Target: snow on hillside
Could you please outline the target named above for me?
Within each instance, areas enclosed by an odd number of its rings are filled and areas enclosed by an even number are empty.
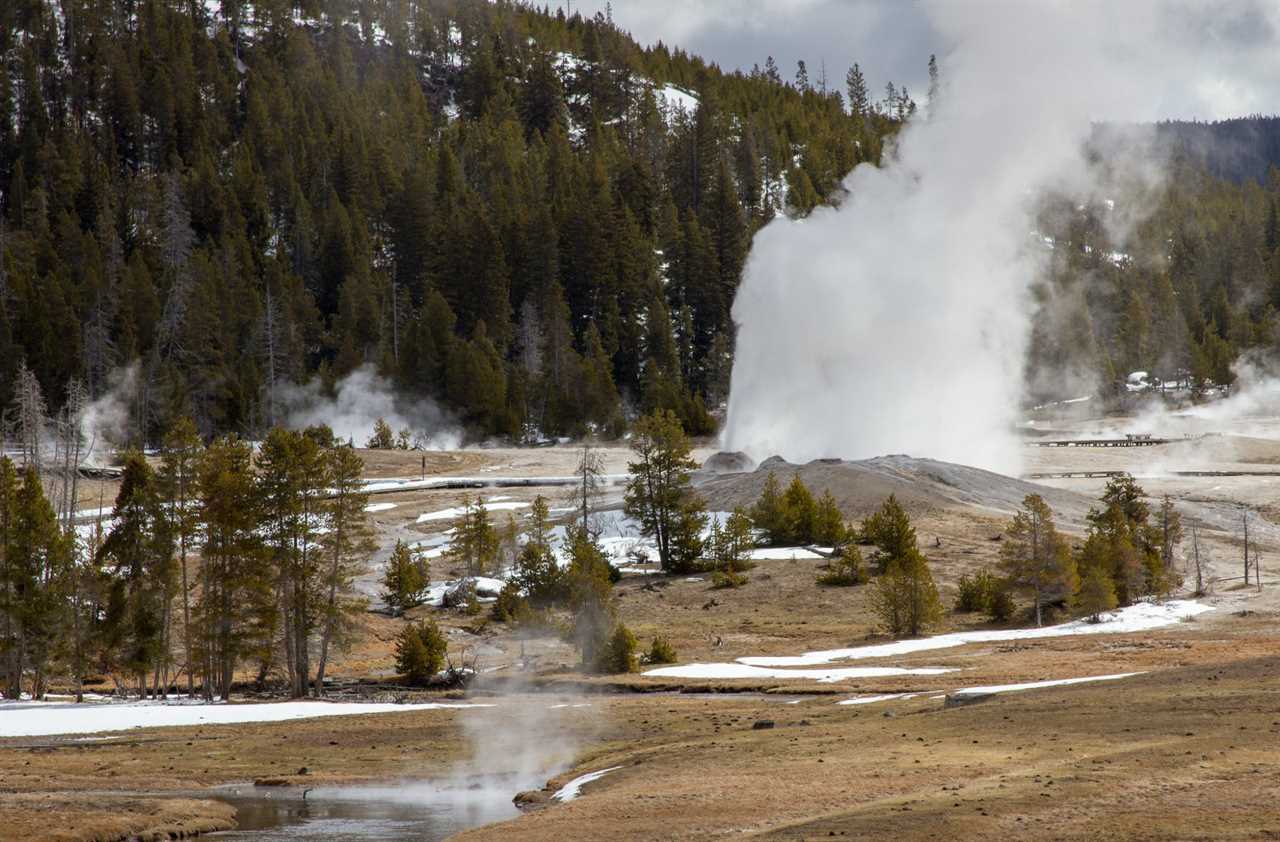
[[[661,87],[654,87],[654,93],[658,100],[660,106],[664,105],[668,108],[687,111],[691,113],[695,111],[699,103],[697,96],[672,85],[666,85]]]

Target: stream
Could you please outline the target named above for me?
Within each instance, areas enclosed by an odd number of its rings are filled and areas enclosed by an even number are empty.
[[[253,840],[257,842],[323,840],[330,842],[360,842],[409,839],[434,842],[471,827],[512,818],[520,813],[511,800],[514,794],[530,782],[504,775],[475,780],[469,785],[453,781],[442,784],[429,781],[408,781],[400,785],[367,787],[363,786],[257,788],[245,785],[221,788],[209,794],[236,807],[238,829],[208,834],[209,840]]]

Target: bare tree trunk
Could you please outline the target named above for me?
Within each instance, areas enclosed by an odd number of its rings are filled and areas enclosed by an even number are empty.
[[[1243,557],[1244,563],[1244,583],[1246,586],[1249,582],[1249,540],[1248,531],[1247,510],[1242,513],[1243,532],[1244,540],[1244,553]]]
[[[319,659],[314,686],[315,695],[319,697],[324,695],[323,685],[328,653],[336,619],[337,605],[337,585],[341,564],[341,548],[343,544],[343,536],[341,524],[339,524],[334,537],[335,550],[330,570],[328,599],[326,605],[325,620],[321,638]]]
[[[1196,579],[1196,595],[1203,595],[1204,591],[1203,573],[1199,551],[1198,536],[1198,531],[1193,527],[1192,531],[1194,560]]]

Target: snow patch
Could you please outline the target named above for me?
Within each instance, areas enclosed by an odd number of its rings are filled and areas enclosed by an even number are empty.
[[[455,507],[422,514],[417,518],[417,523],[421,523],[440,520],[449,520],[459,518],[465,515],[467,507]],[[490,512],[499,511],[510,511],[529,507],[531,503],[515,501],[517,502],[502,502],[487,504],[485,508]]]
[[[92,733],[128,730],[137,728],[235,724],[253,722],[273,722],[331,716],[363,715],[420,710],[455,709],[493,706],[482,704],[437,703],[414,704],[295,702],[236,704],[189,702],[136,702],[79,704],[64,702],[0,702],[0,738]]]
[[[996,685],[964,688],[953,692],[952,696],[961,698],[1008,692],[1014,692],[1047,687],[1071,685],[1092,682],[1116,680],[1143,674],[1140,670],[1135,672],[1043,681],[1004,685]]]
[[[693,664],[659,668],[645,672],[647,676],[679,678],[712,679],[800,679],[816,680],[820,683],[833,683],[848,679],[900,676],[927,676],[944,674],[957,671],[953,668],[932,667],[914,668],[884,667],[849,667],[818,669],[791,669],[769,668],[737,663]]]
[[[552,800],[563,802],[572,801],[580,795],[582,787],[589,783],[599,779],[605,775],[622,767],[616,766],[582,775],[572,780],[558,790],[552,796]]]
[[[1115,634],[1141,632],[1168,626],[1213,609],[1209,606],[1191,600],[1172,600],[1164,603],[1138,603],[1103,615],[1102,620],[1096,624],[1083,619],[1048,627],[1024,629],[960,632],[883,644],[806,653],[799,656],[767,657],[746,657],[737,659],[739,664],[766,667],[798,667],[819,665],[835,661],[898,656],[960,646],[970,643],[984,643],[1090,634]]]
[[[898,693],[886,694],[857,697],[840,701],[836,703],[841,706],[870,704],[902,698],[908,698],[905,694]]]

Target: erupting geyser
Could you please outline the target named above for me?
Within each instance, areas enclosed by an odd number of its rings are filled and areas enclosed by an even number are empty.
[[[1265,65],[1271,35],[1248,36],[1251,27],[1273,31],[1277,11],[1255,4],[1057,2],[963,3],[927,3],[935,28],[951,49],[941,57],[942,93],[903,130],[882,168],[860,165],[844,182],[848,194],[839,209],[820,209],[803,221],[778,220],[759,232],[732,312],[739,329],[723,447],[761,457],[776,453],[794,462],[829,456],[858,458],[906,452],[1008,472],[1017,471],[1021,453],[1013,429],[1018,417],[1031,310],[1029,290],[1043,270],[1047,249],[1033,236],[1035,203],[1046,189],[1059,190],[1086,200],[1104,196],[1082,149],[1096,119],[1150,120],[1184,110],[1201,117],[1240,109],[1239,82]],[[1133,155],[1122,176],[1154,184],[1159,167]],[[1214,36],[1242,41],[1228,65]]]

